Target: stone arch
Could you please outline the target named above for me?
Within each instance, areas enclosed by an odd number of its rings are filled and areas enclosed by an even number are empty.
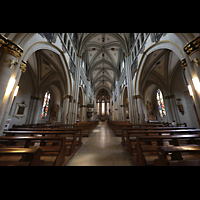
[[[69,66],[64,54],[62,52],[57,46],[47,43],[49,42],[43,41],[39,41],[35,43],[34,42],[26,46],[26,51],[25,51],[22,59],[25,61],[27,61],[30,56],[35,52],[39,50],[45,49],[43,50],[49,50],[53,52],[58,55],[62,64],[62,67],[65,72],[65,79],[67,87],[65,87],[65,95],[71,95],[72,93],[72,80],[69,68]]]
[[[174,43],[170,41],[161,41],[157,43],[152,45],[145,50],[142,56],[138,65],[138,69],[135,76],[134,83],[134,91],[135,95],[137,94],[141,94],[140,85],[140,78],[143,71],[145,67],[145,65],[149,55],[153,53],[153,52],[157,50],[164,49],[170,50],[176,54],[181,61],[184,57],[183,51]]]

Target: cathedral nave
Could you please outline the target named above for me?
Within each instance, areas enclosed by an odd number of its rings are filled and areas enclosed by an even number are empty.
[[[27,146],[31,155],[41,154],[43,156],[48,154],[55,157],[52,165],[87,165],[139,165],[143,163],[147,165],[146,161],[140,159],[136,146],[139,145],[140,136],[129,137],[128,129],[123,134],[123,128],[132,128],[133,133],[140,129],[137,133],[144,131],[151,132],[154,127],[158,127],[156,131],[160,133],[161,129],[167,130],[170,134],[174,130],[178,135],[183,134],[179,127],[198,135],[200,126],[200,69],[199,65],[200,55],[200,33],[195,33],[0,33],[0,150],[2,147],[2,165],[11,153],[9,148],[16,148]],[[30,165],[36,163],[46,164],[46,160],[40,159],[36,161],[23,155],[24,149],[22,148],[21,161],[9,161],[11,165]],[[61,150],[57,151],[57,157],[51,153],[55,144],[61,144],[60,149],[65,149],[61,156]],[[61,131],[59,137],[65,137],[61,143],[53,141],[54,137],[58,135],[57,131]],[[97,160],[103,160],[95,162],[94,156],[86,155],[88,151],[97,151]],[[49,143],[38,136],[49,136]],[[169,163],[174,164],[173,160],[181,155],[172,157],[172,162],[168,159]],[[163,135],[164,141],[173,139]],[[159,156],[155,163],[162,164]],[[13,131],[25,131],[21,135]],[[56,131],[54,136],[48,129]],[[107,156],[115,150],[114,156]],[[51,145],[52,149],[41,146]],[[36,137],[23,139],[24,134],[28,137]],[[195,139],[195,145],[198,145],[198,139]],[[7,142],[6,141],[8,136],[12,138]],[[41,139],[40,146],[37,141]],[[190,137],[186,140],[192,141]],[[162,151],[167,149],[156,149]],[[34,133],[30,131],[39,131]]]

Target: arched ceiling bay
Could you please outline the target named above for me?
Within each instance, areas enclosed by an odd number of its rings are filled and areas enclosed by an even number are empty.
[[[93,87],[94,91],[98,90],[98,88],[102,87],[109,88],[110,92],[114,88],[114,84],[115,80],[119,78],[119,67],[121,63],[128,51],[127,39],[127,35],[124,33],[83,33],[79,35],[80,41],[78,51],[80,55],[82,55],[87,64],[87,76],[89,80],[91,80]]]

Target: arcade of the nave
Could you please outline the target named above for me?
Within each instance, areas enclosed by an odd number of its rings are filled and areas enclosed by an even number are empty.
[[[0,33],[0,82],[1,86],[0,93],[0,135],[8,123],[10,128],[14,124],[22,124],[53,123],[72,124],[77,121],[105,121],[109,120],[118,121],[124,121],[128,120],[132,123],[141,123],[150,121],[170,122],[174,120],[178,123],[185,123],[189,126],[194,127],[200,126],[200,56],[200,33],[195,33]]]

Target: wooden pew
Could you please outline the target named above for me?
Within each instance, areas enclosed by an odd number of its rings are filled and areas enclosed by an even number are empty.
[[[41,163],[40,158],[42,154],[42,150],[39,148],[12,148],[6,147],[8,148],[2,147],[0,149],[0,166],[40,166]],[[15,156],[18,155],[22,156],[22,158],[18,161],[7,161],[5,160],[1,158],[5,156],[8,157]]]
[[[187,124],[185,123],[177,123],[177,127],[187,127]],[[173,127],[172,124],[173,123],[171,123],[165,122],[167,123],[163,123],[163,125],[169,127]]]
[[[39,147],[42,151],[42,155],[49,156],[56,156],[56,158],[54,162],[52,163],[54,167],[55,166],[60,166],[64,163],[65,159],[66,143],[66,138],[64,137],[54,137],[50,136],[46,137],[36,136],[38,137],[32,136],[2,136],[1,135],[0,140],[5,146],[6,147],[12,148],[14,147],[9,145],[13,142],[11,141],[19,142],[19,144],[15,143],[14,149],[15,148],[35,148],[34,144],[39,142]],[[53,146],[48,145],[46,144],[50,142],[53,143]],[[43,164],[44,166],[44,161]]]
[[[122,146],[125,146],[126,144],[126,139],[125,139],[127,136],[127,134],[128,130],[130,134],[131,132],[129,131],[133,131],[137,130],[141,131],[156,130],[177,130],[192,129],[197,129],[194,127],[123,127],[122,130]]]
[[[65,154],[69,155],[73,153],[76,149],[76,145],[77,145],[79,149],[80,145],[79,147],[76,137],[76,133],[74,131],[68,132],[70,131],[55,131],[49,130],[41,131],[33,130],[31,131],[6,131],[2,132],[5,133],[7,137],[8,136],[23,135],[21,136],[28,135],[32,136],[35,135],[42,135],[43,137],[47,135],[53,135],[58,136],[62,135],[62,137],[69,137],[72,139],[66,139],[65,142],[67,147],[65,153]]]
[[[131,154],[132,150],[132,144],[130,143],[135,142],[136,142],[136,139],[130,139],[131,137],[135,137],[135,138],[140,135],[146,135],[148,136],[150,134],[157,135],[168,134],[172,135],[177,134],[192,134],[199,133],[200,131],[200,129],[180,129],[176,130],[172,129],[174,130],[140,130],[128,131],[127,134],[126,144],[126,148]]]
[[[108,121],[107,123],[108,125],[116,135],[117,137],[119,133],[120,134],[121,127],[125,125],[130,125],[130,122],[128,121],[117,121],[119,122],[113,121]]]
[[[72,133],[72,132],[76,133],[76,138],[78,139],[77,144],[79,146],[83,145],[82,144],[82,129],[80,128],[12,128],[8,130],[11,131],[56,131]]]
[[[117,122],[109,121],[108,124],[109,126],[113,131],[116,135],[117,136],[121,137],[122,135],[122,129],[125,128],[130,128],[128,127],[132,128],[135,127],[133,128],[138,127],[161,127],[164,125],[160,124],[147,123],[141,124],[130,124],[129,121],[121,122]]]
[[[158,159],[155,159],[154,161],[154,165],[157,166],[200,166],[200,158],[195,160],[170,160],[167,158],[169,153],[175,154],[180,153],[184,153],[186,152],[192,154],[200,154],[200,146],[196,146],[192,145],[193,146],[176,146],[160,147],[157,149]]]
[[[89,137],[89,136],[93,130],[99,123],[98,121],[92,121],[94,122],[90,121],[92,122],[78,122],[76,123],[77,127],[78,128],[82,128],[83,132],[83,135],[87,137]]]
[[[13,125],[12,130],[15,130],[15,128],[21,128],[19,129],[24,128],[77,128],[82,129],[82,136],[84,136],[88,137],[91,133],[94,128],[98,125],[98,121],[91,121],[89,122],[78,122],[75,124],[38,124],[22,125]]]
[[[49,125],[48,128],[77,128],[82,130],[82,136],[85,137],[89,137],[89,136],[91,133],[93,129],[93,126],[89,124],[84,124],[85,123],[81,124],[63,124],[53,125]]]
[[[189,140],[191,144],[192,143],[195,144],[198,142],[194,139],[198,139],[200,138],[200,134],[189,134],[187,135],[155,135],[141,136],[137,136],[136,139],[135,149],[136,151],[137,163],[141,166],[147,166],[146,157],[145,159],[144,153],[156,153],[158,147],[163,146],[163,140],[171,140],[173,145],[175,146],[179,146],[179,140]],[[159,145],[154,146],[150,145],[142,145],[142,142],[146,142],[147,141],[154,141],[158,142]],[[177,153],[172,155],[172,159],[175,160],[179,159],[180,160],[182,159],[181,154],[177,152]]]

